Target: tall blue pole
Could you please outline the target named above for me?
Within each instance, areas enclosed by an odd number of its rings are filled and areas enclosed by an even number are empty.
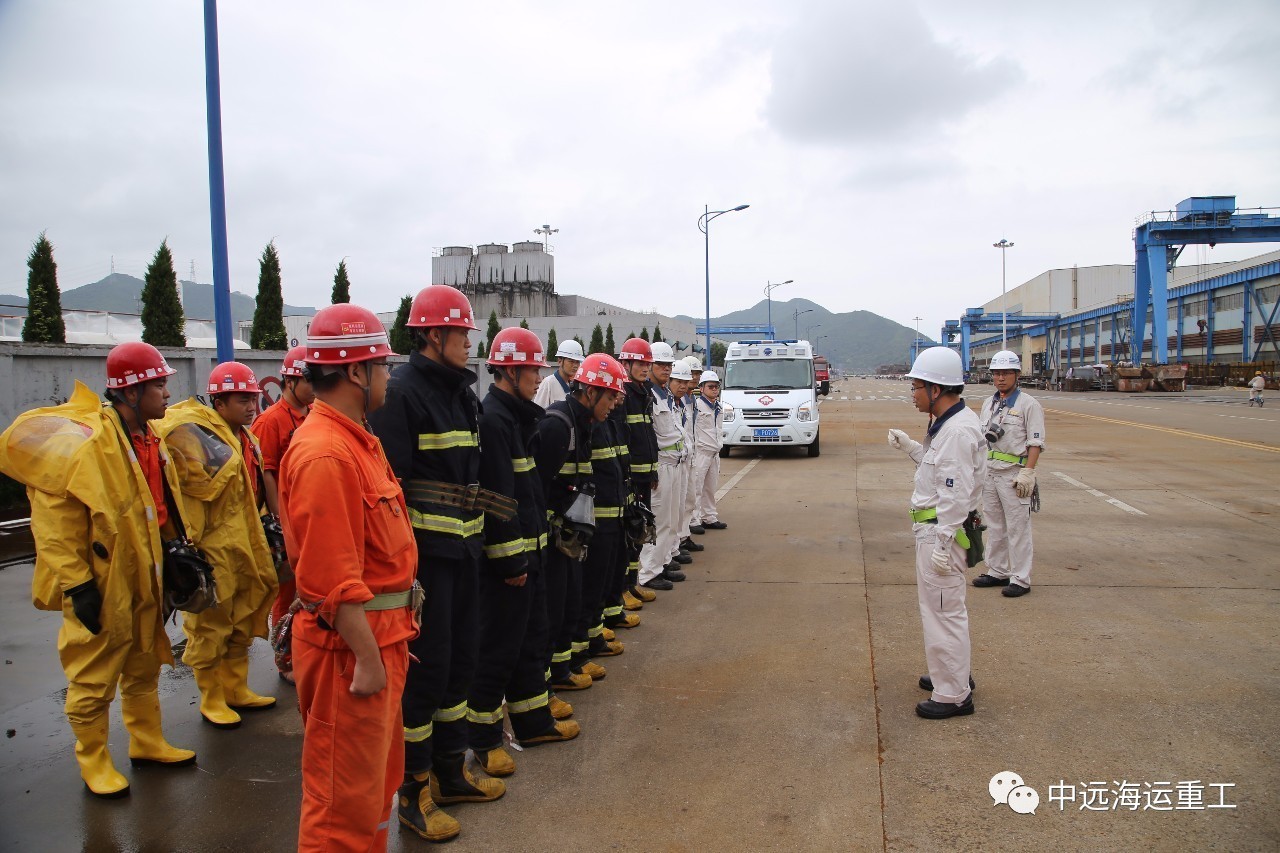
[[[230,298],[221,122],[219,60],[216,0],[204,0],[207,129],[211,227],[217,357],[220,363],[234,360],[233,327]]]
[[[712,359],[710,323],[710,295],[709,272],[709,204],[704,209],[704,229],[705,285],[706,289],[705,296],[706,327],[705,332],[705,350],[704,355],[706,369],[713,369]]]

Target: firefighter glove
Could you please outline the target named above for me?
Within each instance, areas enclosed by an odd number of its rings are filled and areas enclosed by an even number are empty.
[[[67,591],[66,594],[71,597],[73,610],[76,617],[91,634],[96,635],[102,630],[100,616],[103,600],[94,580],[90,580]]]
[[[1035,469],[1031,468],[1022,468],[1019,472],[1015,479],[1014,484],[1016,492],[1019,498],[1030,498],[1036,486],[1036,476]]]

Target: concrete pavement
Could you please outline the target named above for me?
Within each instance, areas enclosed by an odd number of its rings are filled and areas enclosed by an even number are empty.
[[[903,383],[844,379],[822,405],[823,456],[810,460],[798,451],[767,453],[721,502],[730,530],[708,532],[686,582],[644,609],[640,629],[619,633],[627,653],[604,661],[610,676],[588,691],[567,695],[585,732],[577,741],[515,753],[519,769],[500,803],[450,808],[464,829],[451,850],[619,850],[1206,849],[1273,849],[1279,845],[1280,563],[1275,546],[1280,452],[1280,411],[1247,409],[1226,392],[1177,395],[1045,394],[1050,444],[1039,469],[1045,509],[1035,518],[1036,560],[1032,594],[1016,600],[970,587],[977,713],[937,723],[914,716],[923,661],[906,509],[912,464],[884,443],[889,426],[921,434],[926,420],[906,403]],[[189,669],[166,670],[160,686],[170,741],[199,750],[199,768],[165,772],[126,769],[127,741],[115,715],[112,750],[134,785],[128,800],[102,803],[83,794],[71,752],[54,645],[58,619],[28,605],[29,566],[0,570],[0,655],[0,712],[9,731],[0,751],[0,849],[286,850],[296,842],[301,726],[291,707],[253,715],[234,733],[200,726]],[[1036,814],[1018,814],[988,796],[988,780],[1008,769],[1040,795]],[[289,700],[261,644],[255,650],[253,685]],[[722,484],[752,460],[740,449],[723,465]],[[426,849],[415,836],[393,833],[392,850]]]

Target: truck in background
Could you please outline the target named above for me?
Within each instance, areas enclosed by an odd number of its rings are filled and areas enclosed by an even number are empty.
[[[825,356],[815,355],[814,359],[815,380],[818,394],[824,396],[830,395],[830,372],[828,360]]]
[[[727,459],[733,446],[804,446],[810,458],[819,456],[819,410],[816,389],[814,358],[810,342],[795,340],[750,340],[729,343],[726,349],[724,373],[721,379],[721,401],[724,408],[722,435],[724,443],[719,455]]]

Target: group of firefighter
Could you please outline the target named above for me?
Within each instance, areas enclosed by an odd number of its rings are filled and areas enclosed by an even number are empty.
[[[498,800],[517,765],[509,749],[572,740],[581,732],[566,694],[587,689],[608,675],[599,659],[623,654],[619,633],[640,626],[639,610],[681,581],[705,530],[726,528],[715,510],[722,422],[718,375],[660,343],[631,338],[614,354],[584,352],[576,340],[561,344],[551,365],[542,341],[527,328],[502,329],[488,347],[491,387],[481,403],[468,362],[475,317],[463,292],[432,284],[413,299],[408,325],[414,344],[407,362],[391,370],[388,336],[375,314],[354,304],[335,304],[316,312],[305,341],[283,359],[280,398],[258,414],[262,389],[249,367],[232,361],[215,366],[205,388],[208,404],[194,398],[168,407],[170,366],[149,343],[118,344],[107,356],[105,402],[79,381],[68,403],[23,413],[0,437],[0,470],[28,486],[37,556],[32,595],[35,606],[64,613],[57,646],[68,681],[66,711],[84,784],[97,797],[122,797],[130,790],[107,749],[109,707],[118,687],[132,766],[193,766],[196,753],[169,744],[162,733],[157,686],[160,665],[174,662],[164,623],[179,610],[203,721],[221,730],[239,727],[242,714],[278,704],[248,687],[249,647],[269,635],[281,680],[295,685],[304,725],[299,849],[383,849],[392,801],[400,823],[431,842],[455,838],[461,827],[441,806]]]

